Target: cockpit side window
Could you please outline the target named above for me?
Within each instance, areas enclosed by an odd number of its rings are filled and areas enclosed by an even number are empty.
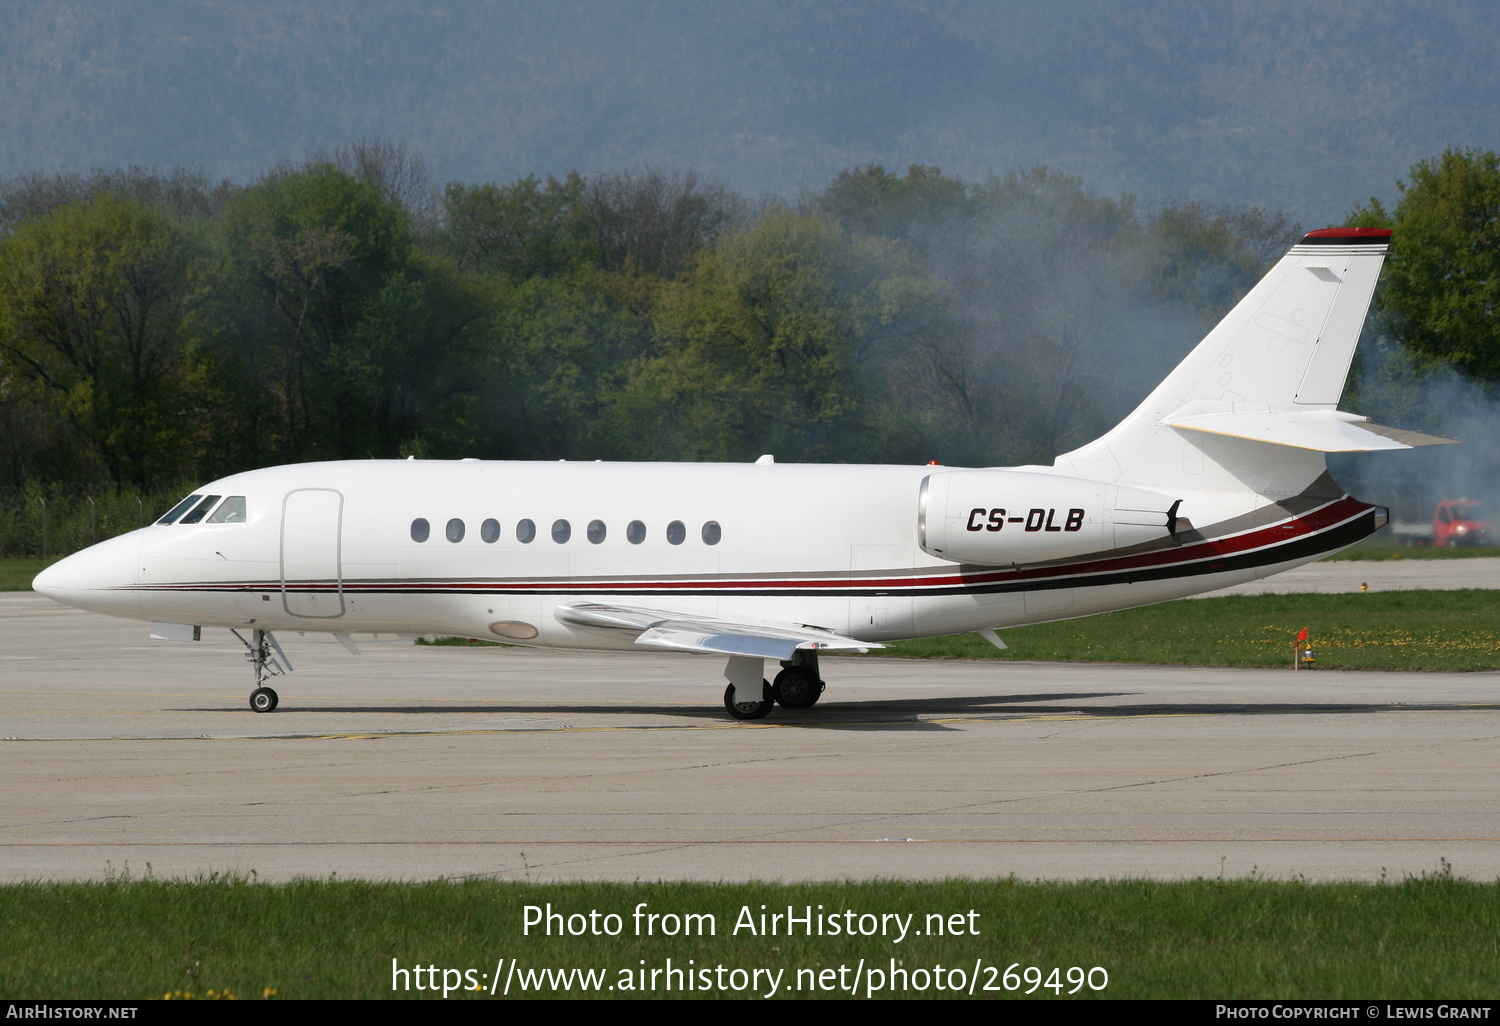
[[[180,523],[184,525],[198,523],[219,500],[221,496],[211,495],[206,497],[188,513],[181,518]]]
[[[223,501],[208,518],[205,522],[213,524],[228,523],[244,523],[246,519],[246,498],[242,496],[230,496]]]
[[[160,525],[171,525],[185,512],[195,506],[202,497],[202,494],[193,494],[181,501],[156,522]]]

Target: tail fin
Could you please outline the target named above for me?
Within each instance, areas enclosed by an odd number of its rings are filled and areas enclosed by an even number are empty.
[[[1336,409],[1391,235],[1389,229],[1331,228],[1307,233],[1129,416],[1103,437],[1055,460],[1056,470],[1095,480],[1126,483],[1169,491],[1184,489],[1248,489],[1269,500],[1302,493],[1325,473],[1325,452],[1401,448],[1443,440],[1380,428]]]

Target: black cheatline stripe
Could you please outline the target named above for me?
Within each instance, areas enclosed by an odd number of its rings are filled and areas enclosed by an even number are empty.
[[[627,590],[607,587],[563,590],[544,588],[505,590],[504,596],[537,597],[701,596],[730,597],[734,596],[791,598],[977,595],[1097,587],[1218,574],[1312,557],[1350,545],[1374,532],[1374,510],[1370,510],[1350,520],[1317,533],[1240,554],[1219,557],[1207,556],[1193,561],[1162,566],[1102,572],[1085,576],[1032,579],[986,584],[963,584],[875,588],[781,589],[722,588],[709,585],[699,588],[664,588],[636,587]],[[395,588],[354,592],[358,594],[421,595],[496,595],[493,590],[453,588],[440,590]]]
[[[964,589],[965,593],[981,594],[1010,591],[1050,590],[1071,587],[1093,587],[1210,575],[1265,566],[1301,558],[1312,557],[1352,544],[1374,532],[1374,510],[1332,528],[1288,542],[1239,554],[1217,558],[1209,557],[1189,563],[1102,573],[1086,578],[1060,579],[978,586]]]
[[[984,584],[959,582],[950,584],[914,585],[890,584],[879,587],[776,588],[732,587],[705,582],[696,587],[652,587],[647,584],[624,588],[596,581],[564,588],[540,584],[533,588],[453,587],[385,587],[347,582],[320,588],[286,588],[288,595],[430,595],[539,596],[667,596],[836,597],[878,597],[894,595],[960,595],[1053,590],[1074,587],[1093,587],[1209,575],[1316,556],[1353,543],[1374,532],[1373,507],[1359,515],[1334,526],[1295,539],[1229,555],[1211,554],[1164,565],[1103,571],[1079,575],[1030,578]],[[283,591],[282,582],[264,585],[228,584],[148,586],[137,590],[228,593]]]

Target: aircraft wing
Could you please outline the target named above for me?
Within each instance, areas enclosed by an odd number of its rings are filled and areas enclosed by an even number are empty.
[[[804,625],[771,621],[734,621],[590,601],[576,601],[559,606],[555,612],[556,620],[567,625],[589,629],[635,633],[635,644],[672,649],[782,660],[790,659],[798,649],[810,649],[862,653],[883,645],[853,639]]]

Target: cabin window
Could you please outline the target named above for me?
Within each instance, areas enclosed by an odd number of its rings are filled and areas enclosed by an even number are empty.
[[[210,495],[205,498],[181,519],[180,523],[185,525],[198,523],[222,496]]]
[[[230,496],[224,500],[205,522],[214,524],[227,523],[244,523],[246,519],[246,498],[242,496]]]
[[[524,544],[528,544],[533,541],[536,535],[536,530],[534,522],[529,519],[523,519],[517,524],[516,533],[517,540]]]
[[[413,541],[419,543],[426,542],[430,535],[430,526],[428,521],[423,518],[417,518],[412,521],[410,531],[410,535]]]
[[[639,544],[643,542],[646,536],[646,528],[643,522],[636,520],[630,522],[626,530],[626,536],[628,541],[632,544]]]
[[[562,544],[567,542],[571,536],[571,527],[568,521],[564,519],[555,520],[551,529],[552,538],[555,543]]]
[[[686,532],[685,525],[679,521],[673,521],[668,525],[666,533],[667,539],[670,544],[677,545],[682,544],[686,536]]]
[[[717,545],[721,539],[722,534],[720,524],[714,521],[709,521],[704,524],[701,533],[702,539],[706,545]]]
[[[600,520],[594,520],[589,523],[587,530],[587,538],[589,542],[596,545],[601,543],[605,540],[607,532],[606,525]]]
[[[484,520],[481,526],[481,539],[486,543],[493,543],[497,541],[500,535],[500,526],[497,520],[492,518]]]
[[[455,543],[461,542],[465,534],[465,525],[462,519],[454,518],[447,522],[445,533],[448,541]]]
[[[196,504],[202,496],[197,493],[184,499],[159,519],[157,523],[161,525],[169,525],[173,523],[185,512]]]

